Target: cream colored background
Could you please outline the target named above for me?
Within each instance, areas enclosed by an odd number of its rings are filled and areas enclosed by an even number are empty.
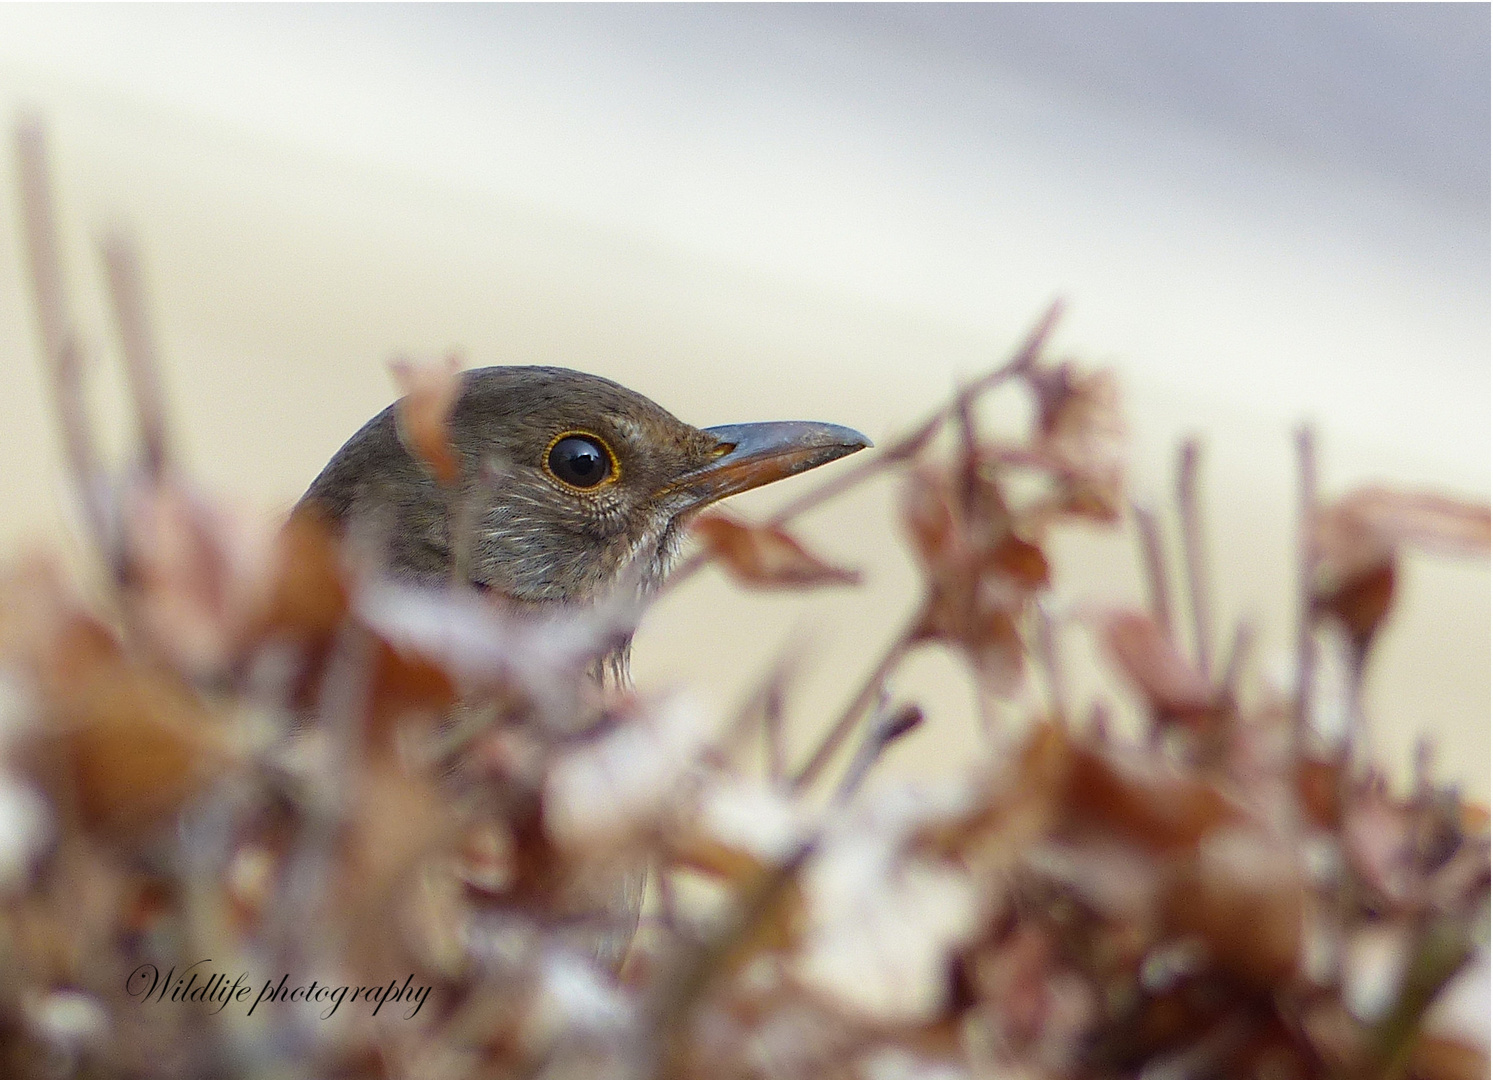
[[[560,363],[619,379],[698,425],[788,417],[833,420],[886,440],[1007,351],[1054,294],[1070,300],[1058,347],[1123,372],[1134,431],[1135,496],[1165,504],[1177,439],[1203,432],[1220,638],[1240,615],[1257,622],[1264,673],[1288,671],[1292,481],[1289,429],[1303,417],[1318,423],[1329,492],[1374,477],[1488,497],[1489,317],[1486,170],[1480,200],[1439,191],[1426,198],[1353,162],[1292,154],[1085,87],[1043,83],[899,25],[790,9],[64,8],[0,6],[0,118],[38,107],[50,124],[81,319],[92,343],[109,345],[93,242],[103,227],[123,223],[144,246],[181,453],[207,485],[267,514],[284,511],[346,436],[392,397],[387,359],[459,349],[470,363]],[[681,684],[723,708],[790,642],[813,658],[791,708],[799,745],[832,712],[912,604],[916,583],[889,515],[896,491],[881,485],[818,514],[804,528],[822,550],[868,571],[865,589],[797,597],[744,595],[708,576],[663,603],[640,635],[634,671],[644,688]],[[1377,655],[1369,703],[1375,746],[1403,762],[1418,731],[1436,735],[1441,770],[1486,799],[1489,783],[1489,574],[1484,566],[1412,560],[1398,617]],[[0,189],[0,544],[7,553],[63,530],[56,441],[44,402],[7,181]],[[929,707],[929,729],[893,755],[898,770],[929,771],[967,754],[976,735],[959,669],[930,654],[899,675],[894,688]],[[1062,544],[1058,596],[1133,603],[1139,587],[1131,539],[1076,532]],[[107,348],[94,371],[98,407],[120,442],[119,380]],[[1089,648],[1077,632],[1063,642],[1083,698],[1095,680]],[[741,498],[740,509],[765,509],[793,493],[790,485]]]

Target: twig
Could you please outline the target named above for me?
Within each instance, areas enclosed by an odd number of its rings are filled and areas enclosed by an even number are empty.
[[[1055,629],[1051,615],[1046,606],[1039,601],[1035,605],[1037,622],[1038,655],[1045,672],[1053,711],[1059,719],[1065,721],[1069,715],[1066,688],[1058,652]]]
[[[854,464],[788,502],[765,521],[768,526],[779,527],[912,458],[935,436],[946,421],[961,410],[966,410],[976,397],[1010,379],[1026,373],[1034,365],[1063,311],[1063,302],[1055,299],[1015,353],[1007,362],[965,386],[953,400],[938,409],[916,428],[874,456]],[[706,552],[695,552],[677,567],[659,590],[659,594],[677,588],[712,560]]]
[[[859,690],[829,730],[806,762],[789,780],[789,790],[799,791],[811,784],[851,732],[863,713],[880,691],[886,679],[912,647],[914,630],[917,624],[916,619],[893,641],[861,686]]]
[[[1235,631],[1219,682],[1220,691],[1228,700],[1234,700],[1237,696],[1237,690],[1255,637],[1253,628],[1249,623],[1241,619],[1236,626]]]
[[[972,397],[962,392],[955,396],[954,418],[956,422],[960,449],[958,473],[959,491],[963,516],[967,522],[974,518],[976,494],[979,488],[980,466],[979,446]]]
[[[349,619],[337,632],[318,693],[317,714],[328,741],[315,784],[305,789],[301,808],[306,820],[287,859],[280,887],[280,902],[272,910],[273,921],[266,934],[283,968],[293,970],[305,960],[303,933],[307,919],[321,919],[343,824],[357,794],[363,771],[362,721],[368,707],[377,656],[375,638],[367,628]]]
[[[683,1032],[688,1021],[733,952],[770,917],[819,846],[816,838],[805,841],[781,864],[773,868],[745,890],[735,911],[704,941],[687,953],[671,976],[658,982],[660,995],[652,1004],[653,1034],[646,1044],[646,1066],[638,1072],[662,1080],[683,1075]]]
[[[1299,761],[1305,753],[1312,711],[1315,655],[1313,600],[1316,556],[1317,467],[1314,434],[1310,426],[1304,425],[1295,432],[1298,464],[1297,611],[1296,721],[1294,731],[1295,755]]]
[[[1177,496],[1181,522],[1187,582],[1194,631],[1197,666],[1206,679],[1212,676],[1211,607],[1206,569],[1206,553],[1198,488],[1198,473],[1200,446],[1196,439],[1188,439],[1181,448],[1178,461]]]
[[[81,500],[85,523],[97,551],[114,577],[118,575],[109,519],[107,490],[90,428],[82,385],[82,353],[69,317],[55,217],[44,130],[38,120],[28,118],[15,130],[25,245],[38,324],[51,379],[55,407],[62,430],[66,463]]]
[[[1152,615],[1157,625],[1167,637],[1172,638],[1172,626],[1170,589],[1163,543],[1156,515],[1151,510],[1138,506],[1131,506],[1141,545],[1141,550]]]
[[[732,751],[751,730],[754,720],[761,716],[765,725],[771,722],[768,715],[775,710],[781,715],[784,687],[794,674],[802,658],[803,649],[790,644],[775,658],[767,672],[725,725],[712,750],[723,761],[727,760]]]
[[[1023,374],[1034,365],[1063,311],[1063,301],[1055,299],[1038,321],[1024,342],[1007,362],[964,387],[954,400],[941,407],[910,433],[890,445],[877,456],[842,471],[836,476],[790,501],[768,519],[768,525],[780,526],[868,479],[916,455],[950,417],[967,408],[976,397],[1012,378]]]
[[[786,774],[786,754],[784,742],[783,711],[784,704],[781,681],[775,679],[768,684],[763,710],[763,731],[769,780],[776,786],[782,782]]]
[[[112,235],[103,242],[102,255],[106,269],[112,307],[136,414],[146,474],[152,479],[159,479],[168,461],[168,442],[164,402],[159,373],[158,355],[147,316],[138,258],[133,246],[121,235]]]
[[[1367,662],[1371,639],[1356,637],[1348,643],[1348,662],[1345,729],[1338,752],[1338,758],[1341,764],[1340,777],[1345,784],[1350,778],[1359,749],[1367,746],[1367,723],[1364,711],[1363,691],[1367,672]]]
[[[1423,925],[1414,946],[1397,999],[1387,1014],[1374,1027],[1370,1035],[1371,1057],[1377,1075],[1389,1080],[1402,1076],[1420,1031],[1422,1018],[1440,992],[1462,968],[1473,952],[1471,934],[1461,920],[1448,916],[1432,917]]]
[[[925,716],[918,706],[909,704],[889,713],[884,700],[878,707],[875,716],[833,796],[833,803],[845,804],[860,786],[872,768],[890,746],[922,725]]]

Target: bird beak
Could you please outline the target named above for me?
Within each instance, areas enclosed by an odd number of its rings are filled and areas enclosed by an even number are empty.
[[[700,506],[782,479],[804,472],[871,446],[871,441],[854,429],[825,423],[789,421],[720,426],[704,429],[705,433],[719,440],[718,458],[676,482],[674,489],[692,492]]]

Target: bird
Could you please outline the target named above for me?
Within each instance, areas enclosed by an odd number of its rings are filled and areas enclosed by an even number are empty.
[[[400,437],[398,402],[373,417],[337,451],[306,492],[296,509],[315,507],[341,532],[370,521],[383,538],[391,574],[416,584],[439,585],[457,579],[515,608],[544,610],[593,604],[610,594],[630,569],[643,596],[655,593],[679,559],[688,524],[702,509],[730,496],[813,469],[873,445],[862,433],[841,425],[801,421],[749,423],[700,428],[685,423],[648,398],[604,377],[553,366],[493,366],[464,371],[449,421],[450,440],[461,470],[454,493],[442,487]],[[626,681],[628,646],[625,642],[600,668]]]
[[[545,611],[598,603],[634,572],[633,586],[644,596],[655,593],[679,558],[688,524],[700,511],[724,498],[814,469],[872,445],[868,438],[847,426],[803,421],[749,423],[697,428],[680,420],[653,401],[608,379],[556,366],[496,366],[465,371],[449,419],[450,444],[460,465],[456,484],[444,488],[401,438],[398,402],[373,417],[338,450],[307,490],[296,511],[316,511],[342,533],[366,521],[383,538],[390,573],[413,583],[433,586],[468,585],[518,609]],[[614,967],[623,960],[641,911],[647,867],[633,866],[614,880],[570,882],[554,901],[559,911],[612,928],[586,932],[580,941],[596,959]],[[628,638],[588,672],[597,683],[628,684]]]

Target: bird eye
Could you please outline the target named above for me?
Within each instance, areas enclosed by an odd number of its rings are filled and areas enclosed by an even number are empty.
[[[613,473],[613,459],[604,444],[593,436],[578,434],[567,434],[556,440],[549,451],[546,463],[551,474],[567,485],[582,489],[596,488]]]

